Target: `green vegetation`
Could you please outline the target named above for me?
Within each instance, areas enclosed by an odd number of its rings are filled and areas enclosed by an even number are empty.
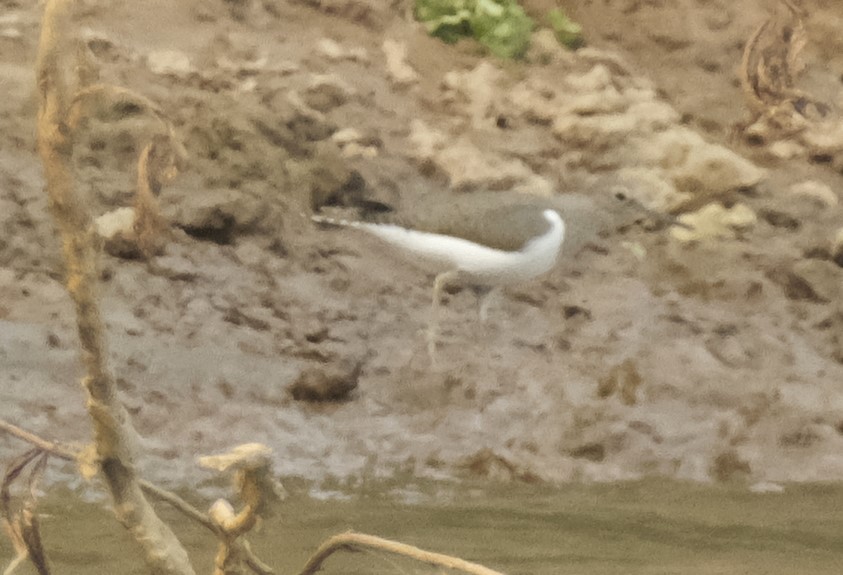
[[[561,10],[557,8],[552,10],[548,13],[548,19],[558,41],[563,45],[571,49],[576,49],[582,46],[584,42],[581,25],[573,21]]]
[[[415,0],[415,15],[418,20],[425,23],[429,33],[449,43],[455,42],[462,37],[471,36],[487,47],[491,53],[501,58],[520,58],[526,53],[534,25],[533,21],[516,0]],[[558,8],[548,12],[548,20],[559,42],[569,48],[574,49],[582,45],[581,26],[571,20]]]
[[[425,23],[430,34],[450,43],[455,42],[462,36],[472,36],[484,45],[495,55],[502,58],[521,58],[528,48],[533,25],[533,21],[515,0],[416,0],[415,11],[417,19]]]

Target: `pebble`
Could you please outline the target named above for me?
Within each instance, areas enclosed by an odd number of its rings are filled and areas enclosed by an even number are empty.
[[[386,58],[386,66],[388,75],[394,84],[401,86],[412,84],[418,82],[418,73],[406,62],[407,48],[405,43],[389,39],[383,41],[382,48],[383,52]]]
[[[161,75],[172,75],[179,76],[186,75],[194,71],[189,57],[183,52],[172,50],[160,50],[151,52],[147,57],[147,64],[149,68],[153,73]]]

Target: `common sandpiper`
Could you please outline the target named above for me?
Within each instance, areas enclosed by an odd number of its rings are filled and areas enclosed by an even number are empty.
[[[428,193],[412,199],[382,221],[356,221],[313,215],[314,222],[363,230],[390,244],[436,272],[427,337],[428,354],[434,361],[438,334],[438,313],[443,287],[452,282],[486,289],[480,305],[480,319],[485,321],[494,288],[526,282],[550,272],[560,257],[574,254],[593,239],[612,222],[612,214],[632,202],[621,192],[612,192],[599,198],[573,193],[544,197],[514,192],[476,192],[460,194]]]

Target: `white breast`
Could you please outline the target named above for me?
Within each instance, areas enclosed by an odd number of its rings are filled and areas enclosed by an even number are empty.
[[[522,282],[544,274],[554,266],[565,236],[565,223],[556,211],[547,209],[542,214],[550,225],[542,235],[530,240],[520,251],[506,251],[492,248],[463,239],[445,235],[416,231],[393,225],[358,223],[354,225],[367,231],[398,248],[415,254],[445,269],[459,270],[468,279],[486,284],[497,285]]]

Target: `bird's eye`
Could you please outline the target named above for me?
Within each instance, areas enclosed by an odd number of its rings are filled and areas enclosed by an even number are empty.
[[[627,195],[624,192],[618,191],[616,192],[615,193],[615,198],[618,200],[623,201],[627,199]]]

